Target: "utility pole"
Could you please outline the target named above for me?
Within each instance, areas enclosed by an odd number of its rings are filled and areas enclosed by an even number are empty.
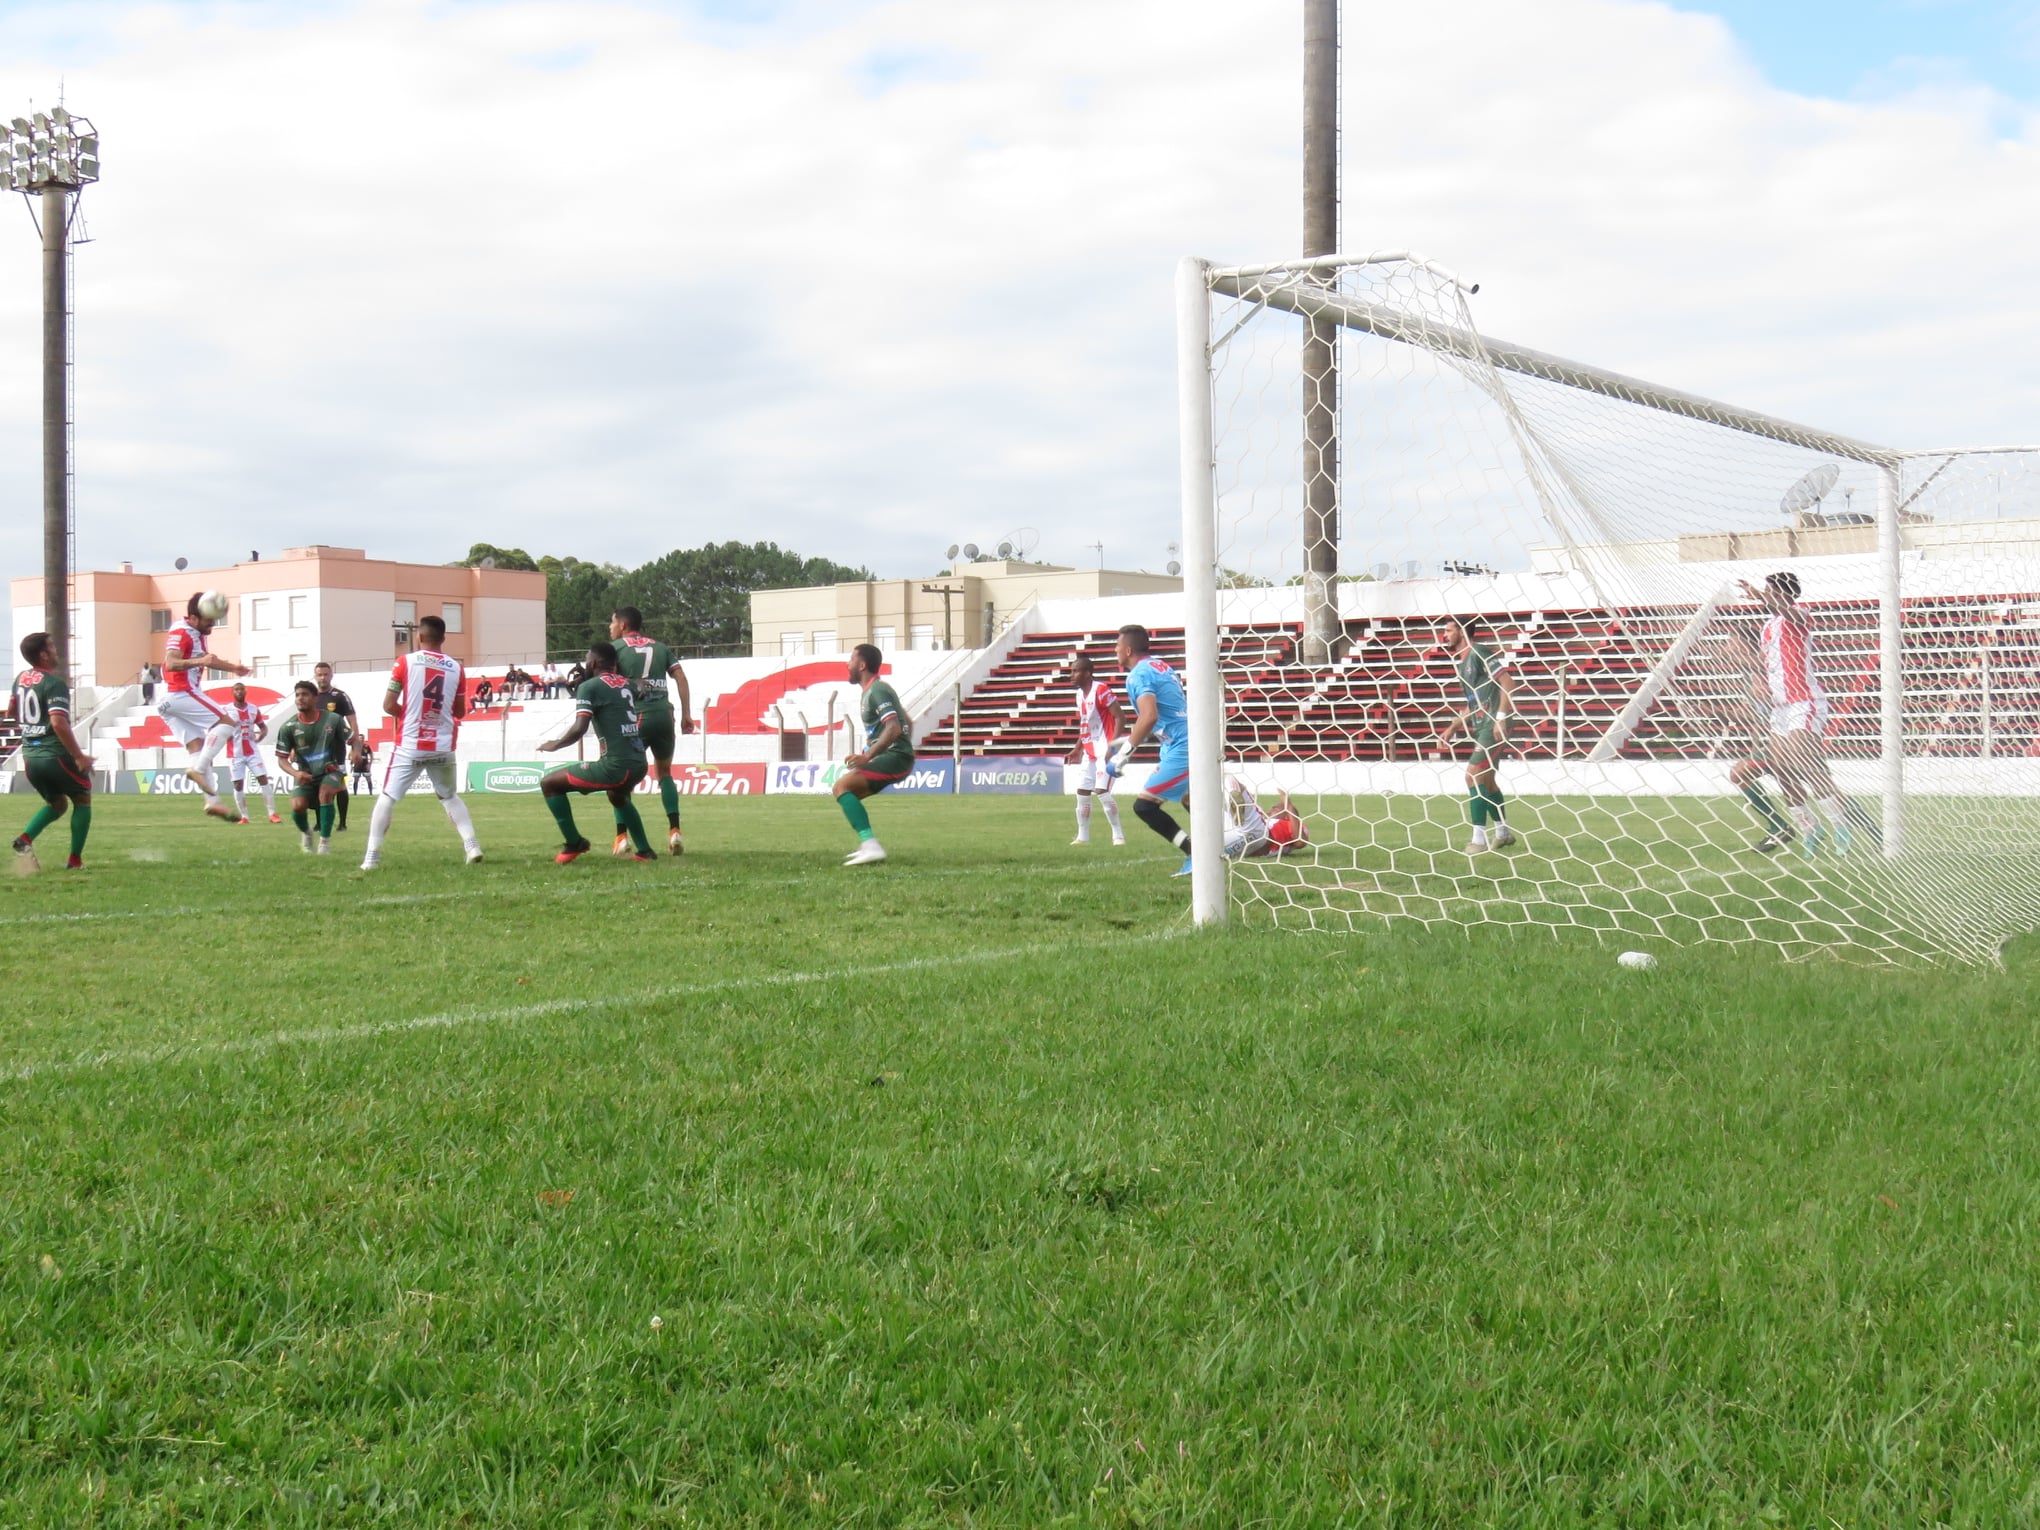
[[[924,584],[920,587],[921,593],[934,594],[942,597],[944,612],[944,649],[949,652],[953,647],[952,599],[969,593],[966,585]]]
[[[17,191],[40,205],[39,227],[42,242],[44,625],[67,672],[75,670],[69,607],[72,538],[70,366],[72,361],[68,285],[71,223],[82,188],[99,180],[98,134],[88,119],[72,115],[62,106],[14,119],[0,129],[0,190]]]
[[[1322,666],[1337,661],[1344,647],[1337,592],[1340,523],[1339,402],[1335,322],[1325,319],[1308,319],[1302,354],[1304,450],[1304,616],[1300,657],[1305,664]],[[1307,258],[1337,253],[1339,234],[1339,0],[1304,0],[1303,253]]]

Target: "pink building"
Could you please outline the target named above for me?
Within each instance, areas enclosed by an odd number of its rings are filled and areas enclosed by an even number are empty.
[[[437,615],[447,623],[446,651],[470,665],[526,664],[544,658],[546,578],[542,573],[370,560],[361,549],[315,546],[286,549],[275,559],[248,561],[227,567],[145,575],[132,570],[80,572],[73,579],[74,684],[99,687],[132,683],[144,663],[160,663],[166,634],[195,592],[214,588],[229,597],[229,616],[214,630],[213,651],[253,667],[257,678],[275,684],[305,676],[321,659],[341,670],[378,669],[412,645],[412,627],[421,616]],[[32,576],[11,581],[13,645],[43,625],[43,580]]]

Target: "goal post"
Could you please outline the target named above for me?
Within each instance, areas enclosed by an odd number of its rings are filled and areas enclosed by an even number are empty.
[[[1191,753],[1192,917],[1202,925],[1235,916],[1335,930],[1389,918],[1535,924],[1691,940],[1753,940],[1890,959],[1989,958],[2007,934],[2040,924],[2040,475],[2031,447],[1921,453],[1877,445],[1480,334],[1468,284],[1420,255],[1399,251],[1224,268],[1186,257],[1177,272],[1186,666]],[[1760,631],[1773,612],[1740,591],[1787,572],[1804,588],[1804,669],[1830,708],[1813,747],[1774,748]],[[1308,847],[1227,863],[1228,793],[1295,800]],[[1307,413],[1306,369],[1331,331],[1338,429],[1328,452]],[[1312,464],[1337,462],[1338,570],[1330,589],[1306,546],[1325,509]],[[1335,642],[1321,641],[1328,594]]]

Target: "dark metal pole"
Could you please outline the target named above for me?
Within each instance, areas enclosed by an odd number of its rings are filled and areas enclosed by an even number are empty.
[[[69,599],[69,485],[67,383],[68,341],[66,281],[68,189],[52,184],[41,189],[43,262],[43,470],[45,628],[67,673],[75,673],[76,664],[71,642]]]
[[[1337,602],[1340,520],[1339,407],[1335,324],[1316,318],[1308,319],[1302,354],[1305,514],[1303,533],[1305,610],[1300,658],[1307,664],[1322,665],[1335,661],[1344,647]],[[1308,257],[1338,252],[1338,126],[1339,0],[1304,0],[1303,254]]]

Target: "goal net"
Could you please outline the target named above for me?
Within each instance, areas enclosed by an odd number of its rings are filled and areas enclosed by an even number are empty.
[[[1531,925],[1675,942],[1746,941],[1875,961],[1994,960],[2004,939],[2040,925],[2040,456],[2025,448],[1902,451],[1787,422],[1480,335],[1467,286],[1438,266],[1406,253],[1227,270],[1185,261],[1180,288],[1188,680],[1196,914],[1347,931],[1386,919]],[[1286,800],[1305,836],[1289,847],[1225,832],[1251,801],[1270,814]]]

